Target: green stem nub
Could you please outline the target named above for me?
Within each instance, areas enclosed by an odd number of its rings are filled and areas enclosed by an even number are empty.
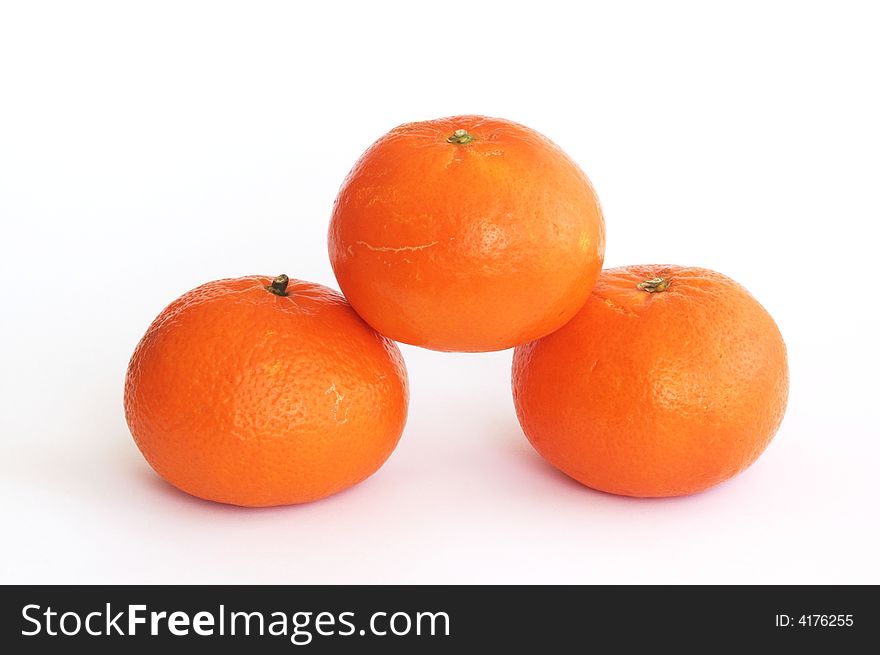
[[[473,141],[473,136],[469,134],[466,130],[462,129],[456,129],[452,135],[447,138],[448,143],[461,144],[465,144]]]
[[[659,277],[655,277],[643,281],[637,285],[637,289],[651,293],[663,292],[669,287],[671,279]]]
[[[268,291],[278,296],[288,296],[287,288],[289,283],[289,277],[283,274],[276,277],[272,280],[271,284],[266,287]]]

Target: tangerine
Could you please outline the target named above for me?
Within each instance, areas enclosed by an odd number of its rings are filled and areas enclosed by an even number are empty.
[[[765,309],[742,286],[717,272],[699,268],[651,265],[604,270],[584,307],[568,324],[553,334],[515,349],[512,378],[516,411],[525,434],[537,451],[557,468],[587,486],[615,494],[645,497],[679,496],[710,488],[746,469],[764,451],[780,425],[787,404],[788,376],[786,349],[777,326]]]
[[[598,201],[587,176],[556,144],[532,129],[510,121],[471,115],[404,124],[384,135],[365,152],[344,181],[335,202],[329,232],[329,254],[340,288],[360,315],[379,332],[395,340],[436,350],[469,352],[501,350],[544,336],[565,324],[584,303],[601,269],[605,244],[604,222]]]
[[[141,453],[160,476],[185,492],[204,499],[244,506],[268,506],[313,501],[350,487],[371,475],[385,462],[399,440],[406,419],[408,396],[406,369],[396,344],[372,330],[339,294],[320,285],[278,277],[253,276],[209,282],[176,299],[154,320],[134,352],[126,375],[124,404],[128,424]]]

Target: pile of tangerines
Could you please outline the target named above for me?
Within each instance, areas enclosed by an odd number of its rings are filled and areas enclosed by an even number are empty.
[[[640,265],[603,270],[605,223],[594,190],[584,173],[560,148],[539,133],[509,121],[474,115],[400,125],[379,139],[361,157],[341,186],[329,226],[329,255],[343,295],[321,285],[280,276],[255,276],[209,282],[177,298],[151,324],[131,358],[125,384],[125,412],[134,440],[151,466],[169,483],[199,498],[245,506],[266,506],[309,502],[346,489],[376,472],[394,450],[405,425],[408,401],[407,371],[395,341],[442,351],[481,352],[514,348],[512,382],[517,415],[528,440],[550,463],[585,485],[611,493],[647,498],[690,494],[718,484],[746,468],[762,453],[783,419],[788,390],[787,352],[774,320],[741,285],[709,269],[668,265]]]

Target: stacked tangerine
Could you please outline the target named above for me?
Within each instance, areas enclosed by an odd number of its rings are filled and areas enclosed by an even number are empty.
[[[774,320],[742,286],[711,269],[666,265],[642,265],[604,270],[605,224],[594,189],[581,169],[551,140],[520,124],[475,115],[404,124],[383,136],[363,154],[341,186],[329,224],[329,255],[342,295],[323,286],[282,276],[255,276],[209,282],[174,300],[151,324],[131,358],[125,384],[125,415],[139,449],[158,474],[181,490],[204,499],[244,506],[268,506],[309,502],[349,488],[377,471],[395,448],[406,422],[408,395],[407,371],[395,341],[442,351],[483,352],[514,348],[512,382],[516,411],[526,437],[546,460],[587,487],[638,498],[686,495],[712,487],[744,470],[762,453],[780,425],[787,401],[788,372],[785,346]]]

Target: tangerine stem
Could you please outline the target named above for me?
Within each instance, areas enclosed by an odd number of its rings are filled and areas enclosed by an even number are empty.
[[[649,293],[664,292],[669,286],[670,282],[669,278],[655,277],[640,282],[637,286],[638,289]]]
[[[269,292],[279,296],[288,296],[287,288],[289,283],[289,276],[282,274],[273,279],[271,283],[266,287]]]
[[[447,138],[448,143],[465,144],[473,141],[473,136],[469,134],[466,130],[462,129],[456,129],[452,135]]]

